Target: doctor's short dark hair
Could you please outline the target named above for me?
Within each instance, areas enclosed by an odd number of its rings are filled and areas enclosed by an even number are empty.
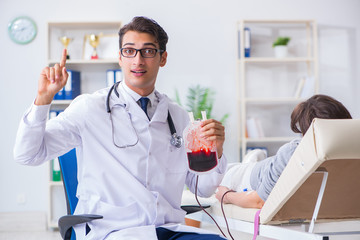
[[[168,41],[168,36],[166,32],[164,30],[155,20],[145,17],[141,16],[138,16],[133,18],[131,22],[123,26],[119,31],[119,47],[122,48],[122,46],[123,36],[129,31],[134,31],[142,33],[147,33],[155,37],[156,41],[158,42],[159,46],[160,49],[166,51],[166,45]]]
[[[293,111],[291,115],[291,127],[292,131],[296,133],[300,133],[304,135],[310,126],[314,118],[327,119],[352,119],[351,115],[344,105],[330,96],[319,94],[313,96],[307,100],[298,104]]]

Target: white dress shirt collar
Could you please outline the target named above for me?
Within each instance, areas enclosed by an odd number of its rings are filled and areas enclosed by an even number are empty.
[[[155,89],[147,96],[142,96],[131,89],[129,88],[125,82],[126,81],[122,81],[120,84],[122,85],[127,94],[129,94],[134,100],[136,102],[140,105],[139,99],[142,97],[146,97],[150,99],[149,100],[148,109],[147,108],[149,118],[151,119],[154,114],[156,107],[159,102],[158,96],[154,93],[156,92]],[[117,86],[120,87],[120,86],[121,85]]]

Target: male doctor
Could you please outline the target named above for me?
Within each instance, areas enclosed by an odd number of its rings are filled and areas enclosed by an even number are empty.
[[[77,239],[186,239],[224,239],[218,235],[206,233],[202,230],[183,225],[185,213],[180,207],[184,183],[193,193],[195,189],[196,175],[189,171],[184,146],[177,147],[170,143],[171,138],[168,116],[172,118],[177,134],[181,135],[189,121],[188,114],[165,95],[155,90],[155,83],[159,68],[165,66],[167,58],[166,45],[168,38],[167,34],[154,20],[143,17],[136,17],[119,31],[120,54],[119,62],[124,75],[124,81],[114,87],[100,90],[92,94],[84,94],[76,98],[64,112],[54,119],[47,121],[47,114],[55,94],[66,85],[68,74],[65,67],[66,61],[66,50],[63,51],[61,62],[53,67],[45,67],[40,74],[36,99],[21,120],[14,149],[14,155],[17,162],[27,165],[38,165],[76,148],[78,169],[78,182],[77,196],[79,200],[74,214],[95,214],[102,215],[103,219],[91,221],[87,228],[83,223],[75,227]],[[207,140],[216,142],[219,164],[213,172],[199,177],[198,196],[209,197],[214,192],[221,181],[226,168],[226,160],[223,154],[223,144],[225,139],[224,128],[219,121],[211,119],[202,122],[202,134]],[[149,98],[144,102],[143,97]]]

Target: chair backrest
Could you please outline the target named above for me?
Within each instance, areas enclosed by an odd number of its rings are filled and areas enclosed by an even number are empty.
[[[262,209],[260,217],[262,223],[269,223],[284,222],[298,220],[311,220],[312,215],[320,187],[323,173],[314,173],[318,168],[328,172],[328,179],[320,209],[318,219],[360,219],[360,210],[358,203],[360,196],[360,189],[358,185],[360,181],[360,119],[333,120],[315,119],[291,158]]]
[[[74,213],[76,206],[78,202],[78,198],[76,197],[76,193],[78,184],[77,175],[77,168],[76,149],[74,148],[67,153],[59,157],[59,162],[64,186],[65,194],[67,205],[67,211],[68,215],[72,215]]]

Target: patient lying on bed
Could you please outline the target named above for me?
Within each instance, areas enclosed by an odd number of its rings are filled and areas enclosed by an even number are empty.
[[[296,148],[302,139],[298,138],[281,146],[275,155],[267,158],[261,150],[256,150],[244,159],[244,162],[236,164],[229,168],[216,194],[216,197],[220,202],[223,198],[223,203],[227,203],[234,204],[241,207],[248,208],[262,208],[269,195],[287,164]],[[350,119],[352,118],[349,112],[342,103],[326,95],[315,95],[305,101],[298,104],[294,109],[291,115],[291,129],[296,133],[300,133],[304,135],[314,118],[331,119]]]

